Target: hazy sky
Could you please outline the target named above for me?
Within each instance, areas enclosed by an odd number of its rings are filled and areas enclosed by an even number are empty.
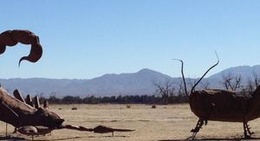
[[[93,78],[108,73],[129,73],[136,72],[143,68],[148,68],[173,76],[180,76],[180,63],[172,60],[174,58],[179,58],[184,60],[185,64],[185,74],[190,77],[196,77],[201,76],[204,71],[216,61],[214,52],[217,51],[220,58],[220,65],[211,71],[209,75],[230,67],[245,65],[255,65],[260,64],[260,1],[256,0],[157,0],[68,0],[64,1],[58,0],[45,0],[39,1],[25,0],[21,1],[17,0],[10,0],[6,1],[2,0],[0,3],[0,32],[11,29],[26,29],[30,30],[39,36],[44,52],[43,57],[35,64],[24,61],[19,69],[18,64],[19,59],[29,53],[30,46],[20,44],[11,48],[9,46],[4,54],[0,55],[0,78],[15,78],[19,77],[24,78],[38,77],[57,78],[69,78],[84,79]]]

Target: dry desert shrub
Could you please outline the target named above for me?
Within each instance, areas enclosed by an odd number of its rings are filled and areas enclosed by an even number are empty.
[[[156,105],[152,105],[151,108],[154,109],[156,108]]]

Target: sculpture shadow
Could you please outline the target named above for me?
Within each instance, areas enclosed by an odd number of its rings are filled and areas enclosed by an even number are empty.
[[[0,137],[0,140],[11,141],[26,141],[26,139],[25,138],[17,137],[7,136],[3,136],[5,137]]]
[[[82,136],[68,137],[60,138],[46,139],[47,140],[41,139],[37,139],[37,138],[33,140],[36,141],[58,141],[69,140],[82,139],[87,140],[91,138],[93,139],[96,138],[126,138],[130,136],[119,136],[121,135],[117,136],[112,136],[107,135],[103,136]]]
[[[37,137],[34,138],[34,141],[59,141],[68,140],[83,139],[87,139],[85,140],[92,138],[92,139],[95,138],[129,138],[129,136],[119,135],[113,135],[115,136],[109,135],[99,136],[95,136],[89,135],[91,136],[83,136],[67,137],[58,138],[46,139],[37,139]],[[26,141],[30,138],[28,135],[28,138],[19,137],[8,135],[10,136],[0,136],[0,141]]]

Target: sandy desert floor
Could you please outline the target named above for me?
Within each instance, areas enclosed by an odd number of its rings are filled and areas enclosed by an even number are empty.
[[[111,133],[105,134],[100,134],[89,132],[83,132],[65,129],[53,131],[50,135],[35,137],[34,140],[46,140],[59,141],[63,140],[78,141],[147,141],[167,141],[184,140],[191,136],[190,130],[195,127],[195,125],[198,119],[193,114],[190,110],[188,104],[170,105],[157,105],[155,109],[151,109],[151,105],[128,105],[131,107],[127,109],[127,105],[118,105],[106,104],[104,105],[50,105],[50,109],[54,111],[64,118],[66,124],[70,124],[83,126],[91,128],[101,125],[117,128],[133,129],[136,131],[130,132],[116,133],[113,137]],[[241,140],[243,133],[242,123],[220,122],[209,121],[207,126],[203,126],[203,129],[197,134],[196,139],[201,140]],[[251,129],[256,134],[253,134],[254,140],[260,140],[260,118],[249,122]],[[28,140],[32,137],[18,134],[12,134],[14,128],[10,125],[8,125],[8,134],[14,137],[20,137]],[[0,135],[5,137],[5,130],[6,124],[0,121]],[[77,110],[71,110],[72,107],[77,107]]]

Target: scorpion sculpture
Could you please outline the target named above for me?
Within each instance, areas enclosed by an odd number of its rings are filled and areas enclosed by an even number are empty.
[[[64,125],[63,123],[65,120],[55,113],[47,108],[41,108],[38,103],[34,108],[28,95],[25,101],[17,89],[14,92],[14,97],[9,94],[5,89],[0,87],[0,120],[10,124],[16,128],[18,132],[29,135],[34,135],[45,134],[50,132],[56,129],[69,129],[81,131],[87,131],[91,132],[100,133],[129,132],[135,130],[125,129],[117,129],[104,126],[101,125],[94,128],[87,128],[82,126],[68,125]],[[43,50],[39,40],[39,37],[30,31],[28,30],[8,30],[0,34],[0,54],[4,53],[7,46],[13,46],[18,43],[27,44],[31,44],[30,55],[22,57],[19,61],[19,65],[24,60],[35,63],[41,58]],[[26,132],[28,131],[35,130],[35,132]]]
[[[24,60],[26,60],[30,62],[36,62],[41,58],[43,50],[42,51],[42,47],[40,43],[39,37],[30,31],[28,30],[8,30],[0,34],[0,54],[4,53],[6,49],[7,46],[12,47],[10,46],[14,46],[19,43],[26,44],[31,44],[31,47],[30,54],[27,56],[22,57],[19,61],[19,65],[20,67],[20,63]]]
[[[247,95],[241,94],[232,91],[217,89],[195,90],[195,88],[208,72],[219,64],[219,58],[217,62],[211,66],[203,75],[192,87],[190,93],[188,92],[183,71],[183,61],[179,60],[181,63],[181,72],[186,94],[189,99],[189,102],[191,110],[199,119],[194,129],[190,131],[194,133],[190,138],[194,139],[196,135],[200,130],[202,128],[203,124],[207,125],[208,120],[214,121],[235,122],[242,122],[244,131],[244,138],[248,139],[253,138],[250,136],[254,133],[250,131],[248,123],[250,121],[260,117],[260,86],[257,87],[255,91]]]

